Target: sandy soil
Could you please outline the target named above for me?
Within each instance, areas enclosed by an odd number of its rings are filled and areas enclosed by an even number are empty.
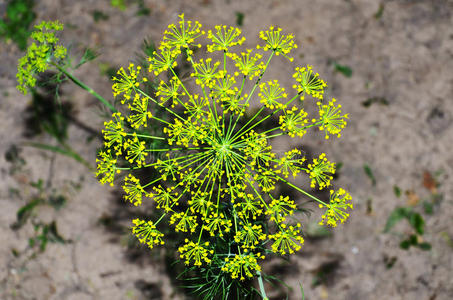
[[[41,0],[36,7],[38,20],[57,19],[68,25],[61,37],[67,42],[71,41],[76,49],[82,45],[98,47],[103,55],[96,60],[114,67],[128,64],[146,36],[158,42],[165,27],[176,20],[179,13],[184,12],[187,18],[198,20],[208,29],[217,24],[235,25],[237,12],[245,14],[242,28],[248,45],[256,45],[258,31],[275,24],[295,34],[298,44],[296,64],[310,64],[330,83],[329,95],[339,99],[351,117],[342,139],[326,142],[318,136],[308,135],[301,144],[311,153],[326,152],[329,157],[344,164],[336,185],[347,187],[353,195],[355,210],[347,224],[336,229],[330,238],[307,240],[303,250],[288,263],[270,261],[264,269],[285,280],[292,288],[289,299],[301,299],[300,282],[304,288],[306,299],[390,299],[453,300],[453,184],[453,103],[453,0],[407,1],[344,0],[231,1],[144,1],[151,12],[149,16],[137,17],[135,4],[123,12],[109,6],[107,1]],[[24,112],[31,99],[15,91],[15,62],[21,54],[13,45],[0,44],[0,89],[2,97],[0,104],[0,164],[1,168],[0,215],[0,299],[184,299],[174,289],[158,252],[144,256],[131,251],[126,227],[130,208],[118,201],[118,190],[101,186],[86,167],[66,157],[24,146]],[[16,232],[9,227],[16,221],[16,212],[36,193],[29,183],[50,177],[52,186],[63,191],[69,201],[59,212],[45,205],[35,212],[34,218],[50,221],[55,219],[60,235],[71,242],[64,244],[50,243],[45,251],[33,256],[27,240],[34,233],[30,222]],[[388,217],[397,206],[417,205],[414,209],[420,211],[423,200],[431,201],[431,192],[423,185],[425,172],[438,173],[437,201],[432,215],[423,214],[427,226],[423,239],[432,244],[432,250],[426,252],[416,248],[399,249],[400,235],[382,233]],[[103,123],[96,101],[82,91],[68,85],[63,88],[63,98],[74,104],[77,120],[99,131]],[[87,133],[76,126],[70,126],[68,143],[93,165],[99,141],[86,142]],[[77,75],[107,97],[111,95],[109,82],[94,63],[77,71]],[[292,66],[276,59],[271,67],[273,74],[287,84]],[[8,163],[4,155],[13,144],[21,146],[26,165]],[[353,69],[350,79],[334,69],[333,61]],[[94,9],[104,12],[110,19],[95,23],[92,16]],[[364,164],[369,165],[376,179],[374,186],[364,172]],[[374,103],[366,108],[362,103],[370,98],[385,99],[386,104]],[[394,230],[404,234],[411,230],[403,221]],[[35,136],[34,141],[54,143],[48,136]],[[274,299],[284,299],[283,295],[267,286]],[[403,195],[396,198],[393,189],[394,184],[401,188]],[[305,217],[307,224],[314,222],[318,214]],[[319,285],[312,282],[321,274],[325,274]],[[118,225],[113,229],[101,224],[112,222]],[[382,16],[376,16],[383,4]]]

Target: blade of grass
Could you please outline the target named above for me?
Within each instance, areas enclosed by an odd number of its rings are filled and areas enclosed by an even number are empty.
[[[58,146],[54,146],[46,144],[38,143],[34,142],[30,142],[23,145],[28,146],[44,150],[46,150],[61,154],[70,157],[74,159],[78,162],[82,164],[91,170],[94,170],[93,166],[91,166],[89,162],[88,162],[84,159],[78,154],[68,147],[63,148]]]

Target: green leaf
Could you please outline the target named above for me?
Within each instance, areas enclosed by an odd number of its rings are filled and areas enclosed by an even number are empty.
[[[424,201],[423,204],[424,212],[429,215],[432,215],[434,211],[434,207],[433,203],[432,203],[428,201]]]
[[[82,57],[79,62],[74,68],[75,69],[79,68],[80,66],[88,62],[93,60],[99,56],[101,54],[95,50],[90,48],[86,48],[84,53]]]
[[[47,230],[47,232],[49,241],[56,243],[59,243],[64,244],[68,241],[65,239],[59,234],[56,223],[57,222],[53,221],[51,223],[47,225],[48,232]]]
[[[362,104],[363,106],[368,108],[369,107],[373,104],[388,105],[389,105],[389,102],[386,98],[382,97],[371,97],[362,102]]]
[[[51,195],[48,200],[48,203],[57,210],[61,209],[66,203],[67,202],[66,198],[62,195]]]
[[[138,9],[136,13],[137,16],[148,16],[151,12],[151,10],[145,5],[144,0],[137,0]]]
[[[423,243],[420,243],[417,245],[421,250],[428,251],[432,249],[432,248],[431,244],[426,242],[421,242]]]
[[[397,207],[390,215],[387,221],[384,229],[384,233],[386,233],[390,231],[397,223],[404,219],[408,219],[410,215],[412,212],[410,208],[402,207]]]
[[[304,290],[302,285],[299,281],[299,284],[302,296],[302,300],[305,300]]]
[[[125,0],[111,0],[111,6],[114,7],[115,7],[123,11],[127,8],[126,7]]]
[[[384,261],[386,268],[387,269],[391,269],[393,267],[397,260],[397,257],[393,256],[394,257],[390,257],[384,256]]]
[[[416,246],[418,243],[418,239],[416,235],[415,234],[411,234],[413,235],[410,235],[408,241],[412,244],[410,245]]]
[[[94,10],[92,13],[93,18],[96,23],[100,21],[107,20],[109,19],[109,16],[105,14],[101,11],[97,10]]]
[[[409,221],[412,226],[417,233],[421,235],[423,235],[424,231],[424,220],[420,214],[418,213],[412,213],[410,216]]]
[[[240,12],[236,12],[236,25],[240,27],[241,26],[243,25],[244,15],[244,14]]]
[[[401,195],[401,189],[396,185],[395,184],[393,188],[394,192],[394,194],[397,195],[395,196],[399,198]]]
[[[345,65],[338,64],[337,62],[334,62],[334,66],[336,71],[341,73],[345,76],[349,78],[352,76],[352,72],[353,73],[351,68]]]
[[[84,165],[88,168],[90,169],[94,169],[91,165],[78,154],[71,149],[67,148],[66,149],[58,146],[55,146],[44,144],[32,142],[30,143],[26,143],[25,145],[33,147],[44,150],[46,150],[61,154],[72,158]]]
[[[154,42],[151,38],[147,38],[146,40],[145,38],[141,46],[141,48],[142,52],[148,57],[153,57],[156,50],[156,47]]]
[[[408,250],[410,248],[411,244],[410,240],[404,240],[400,242],[400,248],[406,250]]]
[[[17,212],[16,215],[16,219],[17,219],[15,223],[11,225],[12,229],[16,230],[23,226],[32,213],[35,207],[43,202],[43,200],[39,198],[35,198],[25,205],[20,208]]]
[[[0,22],[0,38],[3,38],[7,40],[11,40],[16,43],[20,50],[26,50],[27,40],[31,32],[29,29],[30,26],[33,22],[37,15],[33,12],[34,0],[9,0],[6,9],[0,15],[3,18]]]
[[[35,188],[39,191],[42,192],[43,190],[43,179],[40,178],[37,182],[30,182],[30,185]]]
[[[376,19],[380,19],[382,17],[384,10],[384,5],[385,4],[381,3],[379,5],[378,11],[374,14],[374,18]]]
[[[376,180],[372,171],[369,165],[366,164],[362,167],[364,167],[364,171],[366,175],[370,178],[371,181],[373,186],[377,185],[376,184]]]

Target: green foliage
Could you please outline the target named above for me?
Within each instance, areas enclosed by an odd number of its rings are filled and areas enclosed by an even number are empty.
[[[369,107],[373,104],[388,105],[389,105],[389,101],[386,98],[382,97],[371,97],[362,102],[362,104],[363,106],[368,108]]]
[[[412,212],[412,208],[402,207],[398,207],[392,212],[387,220],[384,230],[385,233],[389,232],[394,226],[402,220],[407,219],[409,219]]]
[[[376,179],[372,171],[370,166],[368,164],[364,164],[363,168],[365,173],[371,181],[373,186],[377,185],[376,184]]]
[[[92,11],[92,15],[95,22],[97,23],[101,21],[104,21],[109,19],[109,16],[101,11],[97,10],[93,10],[95,11]]]
[[[66,202],[66,197],[59,193],[54,190],[48,192],[48,186],[45,186],[45,183],[43,179],[40,179],[35,182],[30,182],[30,186],[34,188],[35,192],[26,204],[19,209],[16,214],[16,221],[11,227],[16,230],[22,227],[28,220],[33,214],[36,208],[41,205],[48,205],[52,207],[56,210],[58,210],[64,206]]]
[[[97,58],[100,54],[95,50],[91,48],[86,48],[85,51],[77,65],[74,66],[74,69],[76,69],[83,65],[84,64],[93,60]]]
[[[401,189],[396,185],[394,185],[393,189],[395,196],[399,198],[401,195]]]
[[[30,238],[29,239],[29,246],[32,248],[37,246],[41,252],[45,251],[48,243],[57,243],[64,244],[69,242],[61,236],[58,231],[57,226],[55,221],[53,221],[49,223],[38,223],[34,225],[35,236]]]
[[[384,12],[384,7],[385,9],[384,3],[380,3],[379,6],[378,10],[377,11],[374,15],[374,18],[377,19],[378,19],[382,18],[382,16]]]
[[[349,66],[338,64],[340,63],[334,62],[334,67],[336,71],[340,73],[349,78],[352,76],[352,70]]]
[[[45,144],[33,142],[31,142],[24,144],[27,146],[34,147],[38,149],[45,150],[61,154],[71,158],[84,165],[89,169],[93,169],[92,165],[88,162],[71,148],[70,146],[65,143],[60,143],[60,145],[56,146]]]
[[[138,9],[136,13],[137,16],[148,16],[151,12],[151,10],[147,7],[146,6],[144,0],[135,0],[137,1]]]
[[[28,223],[31,223],[34,229],[34,233],[32,237],[29,238],[29,247],[33,248],[37,247],[40,252],[45,251],[46,247],[49,242],[54,243],[63,243],[70,242],[59,234],[55,220],[48,222],[42,221],[37,210],[38,207],[43,206],[48,206],[52,207],[57,211],[66,205],[66,197],[62,194],[55,190],[49,190],[49,185],[44,180],[40,179],[35,182],[30,182],[30,186],[34,188],[34,191],[26,204],[19,208],[16,214],[16,221],[11,225],[11,229],[18,230]],[[18,196],[21,196],[20,191]]]
[[[397,257],[394,256],[390,257],[386,256],[388,255],[384,255],[384,261],[386,268],[387,269],[391,269],[393,267],[397,260]]]
[[[31,32],[29,28],[37,15],[33,12],[34,3],[35,4],[34,0],[9,0],[6,9],[6,13],[3,19],[0,19],[0,36],[7,40],[10,39],[17,44],[20,50],[25,50],[27,44],[27,40]]]
[[[33,198],[32,200],[23,206],[17,211],[16,216],[16,221],[12,226],[11,224],[11,228],[16,230],[17,229],[21,228],[26,222],[31,215],[34,209],[40,204],[44,202],[43,199],[39,198]]]
[[[118,8],[119,9],[123,11],[126,10],[126,1],[124,0],[111,0],[110,2],[112,7]]]
[[[14,144],[12,144],[7,150],[5,153],[5,160],[9,163],[11,164],[10,172],[10,176],[22,170],[23,166],[27,165],[25,160],[21,155],[21,153],[22,149],[18,147]]]
[[[431,250],[431,245],[426,242],[420,241],[420,238],[424,233],[425,222],[422,216],[411,208],[407,207],[397,207],[391,214],[387,220],[384,230],[385,233],[387,233],[398,223],[403,220],[407,220],[410,225],[414,231],[414,234],[411,234],[400,242],[400,247],[405,250],[409,249],[411,246],[415,246],[423,250]]]
[[[236,25],[240,27],[243,25],[244,15],[245,17],[244,13],[240,12],[236,12],[235,15],[236,13]]]
[[[405,239],[400,242],[400,248],[404,250],[407,250],[412,246],[420,248],[421,250],[428,251],[432,249],[431,244],[430,244],[426,242],[419,242],[419,239],[417,235],[413,234],[411,235],[409,235],[409,237]]]
[[[136,16],[147,16],[150,14],[151,10],[145,5],[145,1],[143,0],[111,0],[110,2],[112,7],[114,7],[122,11],[125,11],[130,4],[136,4],[137,6]]]

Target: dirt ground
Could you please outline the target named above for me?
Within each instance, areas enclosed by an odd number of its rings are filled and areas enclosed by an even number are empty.
[[[302,251],[287,262],[272,261],[266,264],[265,271],[282,279],[290,286],[289,299],[302,299],[300,283],[307,299],[388,300],[448,300],[453,298],[453,0],[398,1],[356,0],[219,1],[213,0],[185,1],[144,0],[144,5],[151,10],[149,16],[136,16],[137,4],[129,4],[125,12],[110,6],[110,1],[80,0],[40,0],[36,6],[37,20],[58,19],[67,25],[61,39],[78,50],[83,45],[98,48],[102,54],[94,63],[83,66],[76,74],[106,97],[112,97],[109,79],[99,71],[105,65],[119,68],[135,57],[145,37],[159,42],[163,30],[183,12],[188,19],[198,20],[208,29],[217,24],[236,25],[238,13],[243,14],[242,30],[250,47],[258,42],[258,32],[274,24],[295,35],[298,45],[295,64],[311,64],[329,84],[329,96],[339,99],[350,119],[342,138],[327,142],[317,135],[307,135],[299,144],[312,153],[326,152],[332,160],[344,163],[335,185],[346,187],[352,193],[355,209],[347,223],[333,230],[330,237],[308,236]],[[100,185],[85,166],[68,157],[26,146],[26,109],[31,100],[15,90],[16,61],[23,54],[12,44],[0,43],[0,141],[0,246],[0,299],[185,299],[182,293],[176,291],[158,250],[146,255],[131,250],[128,234],[124,229],[133,210],[120,200],[116,189]],[[55,220],[58,231],[67,243],[48,243],[45,252],[34,254],[28,240],[35,232],[30,222],[17,230],[12,230],[18,210],[25,205],[36,192],[30,184],[42,178],[66,196],[67,204],[58,211],[48,206],[39,206],[33,217],[48,222]],[[415,247],[404,250],[398,245],[412,230],[407,222],[400,222],[391,233],[382,233],[388,218],[395,208],[405,206],[420,212],[426,223],[422,239],[432,245],[428,252]],[[62,100],[73,102],[77,120],[99,132],[102,127],[101,110],[94,99],[84,92],[68,84],[63,86]],[[70,124],[68,144],[93,165],[100,141],[87,142],[87,131]],[[276,59],[271,66],[272,75],[289,85],[292,65]],[[16,144],[25,163],[18,159],[13,162],[4,155]],[[52,144],[54,140],[44,134],[33,137],[33,141]],[[284,295],[270,286],[266,287],[273,299],[285,299]],[[94,22],[94,10],[102,11],[109,19]],[[317,213],[304,217],[307,225],[316,223]],[[350,78],[337,69],[346,66],[353,70]],[[375,185],[363,169],[367,165],[375,178]],[[426,213],[422,203],[432,203],[432,212]],[[393,186],[400,187],[401,196],[397,197]],[[281,141],[282,149],[290,146]]]

